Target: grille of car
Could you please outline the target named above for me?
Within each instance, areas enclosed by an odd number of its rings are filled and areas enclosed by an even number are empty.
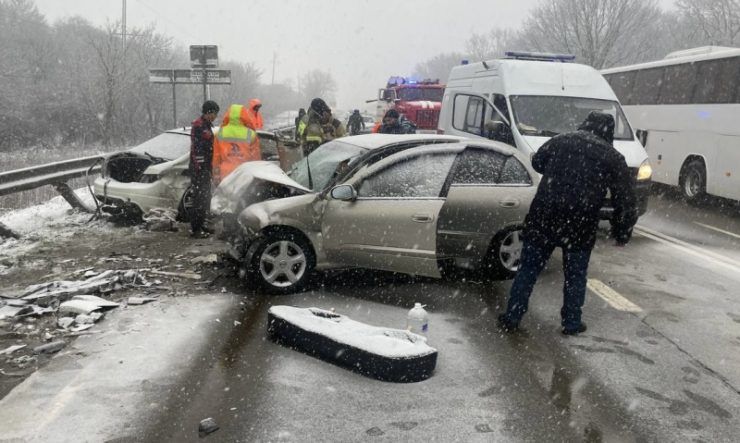
[[[422,128],[436,128],[436,124],[438,120],[438,116],[439,112],[435,110],[418,110],[416,116],[416,121],[417,127]]]

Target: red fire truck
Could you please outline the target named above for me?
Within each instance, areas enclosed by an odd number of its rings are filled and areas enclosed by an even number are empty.
[[[395,109],[415,124],[419,133],[436,133],[442,99],[444,94],[445,85],[440,84],[439,80],[417,80],[410,78],[393,76],[389,78],[386,87],[379,90],[378,98],[367,102],[377,101],[376,116],[377,120],[381,121],[386,112],[390,109]]]

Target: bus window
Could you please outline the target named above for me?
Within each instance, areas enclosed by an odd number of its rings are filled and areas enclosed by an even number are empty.
[[[633,104],[649,105],[658,103],[661,87],[663,80],[664,68],[652,68],[638,71],[636,77],[635,83],[632,94],[633,94]]]
[[[730,103],[737,102],[736,98],[735,84],[740,73],[740,57],[706,61],[698,63],[697,85],[694,96],[693,102],[699,104],[707,104]]]
[[[634,103],[632,91],[634,84],[635,74],[634,70],[629,72],[621,72],[607,75],[606,77],[613,90],[623,105],[629,105]]]
[[[696,69],[694,65],[690,64],[681,64],[666,67],[664,81],[665,86],[662,90],[660,95],[659,104],[686,104],[691,103],[693,93],[696,82]]]

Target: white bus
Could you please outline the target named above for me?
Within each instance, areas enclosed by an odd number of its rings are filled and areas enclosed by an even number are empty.
[[[601,71],[621,102],[630,122],[640,135],[648,153],[653,170],[653,181],[679,187],[688,201],[697,201],[707,194],[740,201],[740,48],[704,47],[669,54],[664,60]]]

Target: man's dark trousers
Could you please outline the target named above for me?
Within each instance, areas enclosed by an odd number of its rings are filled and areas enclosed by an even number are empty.
[[[528,309],[528,301],[538,277],[555,248],[554,244],[547,247],[525,241],[522,252],[520,268],[513,282],[506,314],[507,321],[512,324],[518,324]],[[585,301],[585,295],[587,279],[587,271],[591,253],[591,249],[583,250],[570,250],[563,247],[564,295],[563,306],[561,310],[562,325],[565,329],[576,330],[581,324],[582,307]]]
[[[193,207],[191,213],[191,228],[194,233],[204,231],[206,218],[210,210],[211,198],[211,173],[204,171],[194,174],[192,178],[193,200]]]

